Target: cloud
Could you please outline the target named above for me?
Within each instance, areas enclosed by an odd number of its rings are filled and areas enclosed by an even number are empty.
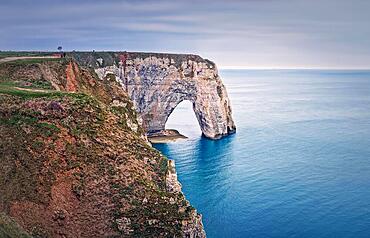
[[[340,0],[244,0],[181,0],[177,1],[161,0],[126,0],[122,1],[64,0],[49,1],[45,0],[5,0],[0,2],[0,49],[5,50],[52,50],[61,43],[66,49],[138,50],[197,53],[213,60],[221,66],[231,66],[236,65],[269,67],[277,65],[283,67],[370,67],[370,22],[370,2],[359,0],[350,1]]]

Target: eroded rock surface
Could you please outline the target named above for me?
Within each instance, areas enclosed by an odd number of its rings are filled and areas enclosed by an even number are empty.
[[[80,52],[71,54],[80,64],[86,65],[94,68],[100,79],[108,78],[115,79],[120,82],[133,102],[136,109],[143,119],[143,125],[148,133],[154,132],[165,129],[165,125],[168,118],[179,103],[185,100],[190,100],[193,104],[193,108],[203,134],[207,137],[216,139],[235,132],[236,128],[232,116],[231,107],[225,87],[222,82],[215,64],[196,55],[164,54],[144,53],[110,52],[82,53]]]
[[[93,70],[81,67],[71,59],[59,61],[43,61],[36,63],[32,61],[8,62],[0,65],[0,230],[0,238],[5,231],[8,237],[23,237],[23,229],[33,237],[82,237],[205,237],[200,214],[190,205],[183,195],[172,163],[149,145],[131,101],[119,83],[108,78],[99,81]]]

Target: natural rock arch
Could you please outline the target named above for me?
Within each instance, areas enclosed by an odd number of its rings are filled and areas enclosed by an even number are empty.
[[[166,130],[180,129],[181,127],[181,133],[188,133],[193,134],[197,132],[197,134],[201,133],[201,129],[199,125],[199,123],[196,116],[194,112],[194,103],[188,100],[184,100],[180,102],[170,114],[166,121],[165,126]],[[184,136],[189,136],[186,134],[184,134]]]
[[[136,109],[142,117],[144,127],[148,133],[159,131],[165,129],[165,124],[169,116],[179,103],[185,100],[190,100],[193,104],[193,109],[198,120],[202,132],[206,137],[217,139],[221,137],[235,132],[236,128],[231,115],[231,107],[225,87],[222,82],[217,70],[216,65],[212,62],[195,55],[169,54],[141,53],[122,53],[114,52],[110,53],[104,52],[100,54],[88,55],[81,54],[73,56],[81,62],[95,68],[95,72],[101,78],[113,75],[122,85],[126,90]]]
[[[126,68],[126,80],[125,84],[128,93],[134,104],[142,117],[145,127],[149,133],[165,129],[165,124],[168,118],[178,104],[185,100],[190,100],[193,104],[193,109],[199,123],[201,129],[204,135],[210,138],[217,138],[231,133],[235,131],[235,126],[231,116],[231,109],[229,100],[225,89],[214,65],[206,62],[198,62],[190,59],[182,62],[180,67],[175,66],[170,59],[154,57],[153,56],[145,59],[138,59],[128,62]]]

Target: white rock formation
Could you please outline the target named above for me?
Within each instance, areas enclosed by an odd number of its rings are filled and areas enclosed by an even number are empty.
[[[105,60],[100,55],[97,62],[91,62],[94,59],[88,58],[89,62],[83,62],[88,65],[95,65],[95,71],[100,78],[104,78],[108,75],[114,75],[126,90],[143,120],[143,125],[148,133],[164,130],[166,122],[172,112],[181,101],[188,100],[193,103],[193,109],[198,120],[201,130],[206,137],[217,139],[221,137],[235,132],[236,128],[232,118],[231,105],[225,88],[218,73],[216,65],[212,62],[195,55],[165,54],[139,53],[113,53]]]

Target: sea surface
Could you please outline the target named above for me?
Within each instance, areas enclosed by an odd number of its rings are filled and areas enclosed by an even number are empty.
[[[213,141],[202,137],[190,102],[183,102],[175,109],[166,126],[177,129],[190,138],[179,142],[154,145],[169,158],[175,160],[179,179],[183,186],[183,192],[192,205],[202,214],[206,233],[209,238],[224,237],[253,237],[257,238],[274,237],[336,237],[370,238],[370,71],[272,70],[224,70],[220,72],[232,103],[233,115],[237,128],[237,133],[221,140]]]

